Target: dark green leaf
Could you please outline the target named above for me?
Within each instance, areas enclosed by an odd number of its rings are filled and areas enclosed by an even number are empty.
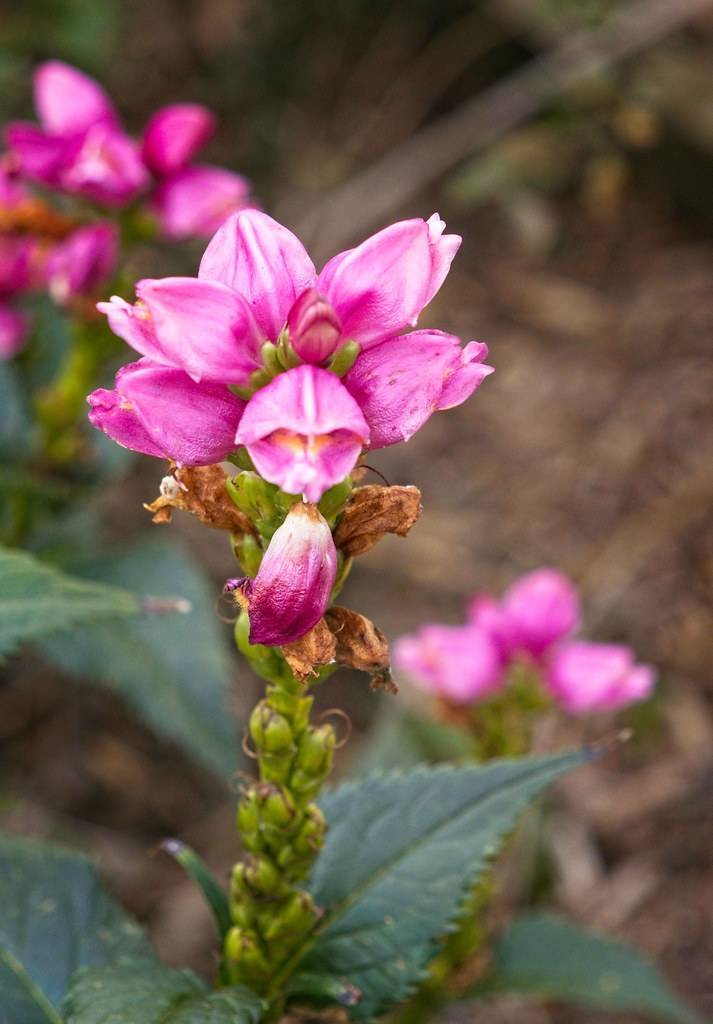
[[[80,971],[73,981],[63,1006],[65,1024],[186,1024],[258,1024],[264,1008],[262,1001],[247,988],[238,987],[212,992],[193,972],[168,969],[154,960],[128,959],[111,966]]]
[[[177,860],[189,876],[200,888],[213,914],[219,938],[223,941],[232,926],[228,898],[227,894],[200,856],[188,846],[179,840],[167,839],[161,845],[162,849]]]
[[[498,943],[495,952],[494,974],[485,984],[483,992],[504,991],[522,993],[619,1012],[644,1013],[660,1020],[683,1024],[702,1024],[701,1019],[678,999],[654,966],[632,947],[582,930],[567,923],[548,916],[533,915],[517,921]]]
[[[317,904],[326,911],[313,946],[299,968],[348,978],[364,995],[352,1012],[356,1018],[369,1018],[412,992],[437,948],[437,939],[452,929],[470,886],[481,876],[523,810],[552,780],[587,760],[587,752],[552,757],[494,762],[486,766],[423,768],[404,774],[379,775],[335,789],[321,801],[329,823],[326,846],[317,863],[312,888]]]
[[[95,624],[70,637],[56,636],[43,643],[43,651],[67,671],[108,683],[118,690],[159,733],[180,743],[201,762],[226,777],[237,765],[236,724],[229,707],[230,664],[221,625],[215,613],[215,595],[199,570],[178,545],[167,539],[149,541],[101,561],[78,563],[71,568],[83,576],[160,597],[182,597],[190,603],[189,615],[153,615],[130,620],[115,620]]]
[[[8,654],[22,641],[34,639],[54,631],[63,630],[101,618],[134,616],[140,612],[140,606],[136,597],[126,590],[100,583],[83,581],[64,574],[26,553],[0,547],[0,655]]]
[[[22,461],[31,454],[34,432],[31,419],[21,387],[18,373],[13,365],[0,361],[0,454],[4,461]]]
[[[0,835],[0,1024],[58,1024],[57,1008],[72,975],[80,966],[104,964],[122,955],[151,956],[150,944],[140,929],[105,892],[94,868],[85,857],[40,842]]]

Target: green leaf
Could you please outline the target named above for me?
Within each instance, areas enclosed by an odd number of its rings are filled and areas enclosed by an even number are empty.
[[[321,802],[329,824],[325,847],[317,863],[311,887],[317,904],[326,911],[312,946],[299,969],[347,977],[362,993],[363,999],[352,1011],[354,1018],[367,1019],[408,995],[423,976],[425,967],[436,951],[438,938],[452,930],[470,887],[483,874],[522,811],[552,780],[587,760],[587,751],[544,758],[502,761],[483,766],[421,768],[406,774],[377,775],[330,791]]]
[[[141,609],[136,597],[126,590],[113,586],[73,578],[41,562],[30,554],[0,547],[0,578],[2,585],[0,592],[0,657],[9,653],[22,641],[36,638],[56,630],[64,630],[104,617],[123,617],[137,615]]]
[[[104,964],[122,955],[151,956],[151,948],[142,931],[103,889],[95,868],[82,856],[41,842],[0,835],[0,1024],[60,1024],[57,1009],[72,975],[80,966]]]
[[[128,959],[109,966],[81,971],[76,975],[62,1008],[66,1024],[187,1024],[258,1024],[264,1009],[261,999],[243,986],[212,992],[193,972],[166,968],[154,960]]]
[[[0,454],[4,461],[19,461],[26,458],[34,442],[34,429],[16,368],[6,362],[0,362]]]
[[[120,692],[158,733],[177,742],[201,762],[225,777],[234,770],[238,761],[235,718],[230,714],[229,695],[231,668],[222,628],[215,612],[215,594],[193,561],[169,538],[142,543],[111,557],[77,563],[71,567],[82,576],[161,597],[182,597],[189,601],[192,610],[186,615],[157,615],[95,623],[70,637],[55,636],[42,643],[43,651],[67,671],[106,683]]]
[[[199,887],[212,912],[221,945],[232,925],[228,896],[215,877],[202,859],[194,850],[184,843],[175,839],[167,839],[162,842],[161,847],[165,852],[176,859],[190,877]]]
[[[550,916],[532,915],[517,921],[499,942],[495,950],[494,974],[481,988],[481,992],[518,992],[618,1012],[643,1013],[660,1020],[683,1024],[702,1024],[702,1019],[680,1001],[654,966],[632,947],[580,929]]]

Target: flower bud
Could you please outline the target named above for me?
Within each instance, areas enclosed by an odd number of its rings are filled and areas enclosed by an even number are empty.
[[[315,804],[309,804],[305,810],[305,818],[299,832],[292,842],[293,849],[299,854],[308,854],[313,855],[322,847],[327,826],[326,818],[320,808]]]
[[[237,818],[237,825],[244,844],[251,851],[258,850],[261,844],[260,833],[260,801],[255,789],[251,787],[241,798],[238,805]]]
[[[262,699],[254,709],[250,716],[249,727],[250,734],[257,748],[260,753],[277,754],[291,753],[293,749],[293,732],[289,721],[283,716],[273,711],[266,701]]]
[[[251,977],[267,975],[270,971],[270,965],[260,947],[259,941],[256,935],[240,927],[232,927],[227,935],[225,942],[225,956],[229,963],[239,966],[241,977]]]
[[[278,914],[265,915],[267,919],[262,930],[263,937],[268,943],[272,943],[283,938],[291,942],[310,929],[319,913],[311,896],[306,892],[296,892],[287,902]]]
[[[578,595],[572,583],[561,573],[553,569],[543,568],[522,577],[505,592],[501,603],[505,632],[510,650],[524,650],[538,659],[554,642],[563,638],[575,630],[580,620],[580,608]]]
[[[245,884],[255,893],[262,895],[277,897],[281,896],[285,890],[285,883],[280,872],[273,862],[264,856],[253,856],[245,866],[244,877]]]
[[[332,306],[313,288],[307,288],[297,299],[289,312],[287,321],[291,347],[305,363],[320,364],[330,357],[337,347],[341,336],[341,324],[337,315]]]
[[[299,639],[319,621],[327,607],[337,573],[337,555],[330,528],[315,506],[298,502],[292,507],[283,524],[275,533],[264,555],[256,578],[245,585],[250,623],[250,643],[271,646],[281,646]]]

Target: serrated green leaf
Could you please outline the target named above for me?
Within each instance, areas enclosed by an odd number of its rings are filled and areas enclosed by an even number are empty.
[[[485,766],[423,768],[404,774],[379,775],[346,785],[326,794],[321,803],[329,824],[325,847],[317,863],[311,886],[316,902],[326,912],[311,948],[300,964],[300,969],[346,977],[362,992],[363,999],[351,1012],[356,1019],[367,1019],[407,996],[423,976],[424,967],[435,954],[438,938],[451,929],[471,885],[485,870],[522,811],[551,781],[587,760],[587,751],[550,757],[494,762]]]
[[[74,578],[44,564],[33,556],[27,553],[0,547],[0,657],[7,654],[23,641],[34,639],[57,630],[64,630],[102,618],[135,616],[141,611],[137,596],[122,588]]]
[[[112,965],[80,971],[74,979],[62,1008],[66,1024],[139,1024],[258,1024],[265,1006],[260,998],[243,986],[211,992],[204,983],[190,971],[170,969],[153,960],[128,959]]]
[[[517,921],[495,947],[494,974],[479,990],[486,993],[504,991],[521,993],[618,1012],[641,1013],[676,1024],[703,1024],[702,1019],[682,1003],[653,965],[629,945],[587,932],[550,916],[532,915]]]
[[[120,692],[158,733],[178,742],[199,761],[225,777],[238,765],[237,725],[228,705],[231,669],[221,625],[215,613],[215,597],[202,573],[180,547],[167,538],[143,543],[111,557],[74,564],[71,568],[80,575],[156,596],[185,598],[191,605],[188,615],[160,615],[95,623],[75,635],[48,638],[42,645],[43,651],[67,671],[106,683]]]
[[[83,856],[41,842],[0,835],[0,1024],[60,1024],[57,1009],[71,977],[80,966],[104,964],[122,955],[151,956],[151,947],[142,931],[104,890],[93,865]]]

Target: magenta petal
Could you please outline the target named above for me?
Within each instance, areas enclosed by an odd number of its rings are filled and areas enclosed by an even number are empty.
[[[0,361],[11,359],[24,347],[28,331],[28,321],[24,314],[0,302]]]
[[[236,437],[237,442],[246,446],[260,475],[289,493],[303,494],[311,501],[318,501],[324,492],[351,472],[369,435],[368,427],[358,406],[337,377],[325,370],[309,365],[303,365],[278,376],[250,399]]]
[[[120,297],[112,296],[110,302],[97,302],[97,309],[107,317],[111,330],[141,355],[148,357],[156,362],[165,364],[170,362],[164,355],[162,348],[155,334],[154,325],[148,309],[144,303],[138,302],[132,305]]]
[[[63,165],[59,171],[58,183],[66,191],[82,195],[98,203],[114,206],[124,205],[136,197],[148,184],[148,173],[141,159],[138,145],[121,131],[98,123],[76,140],[71,154],[65,154]]]
[[[20,293],[29,288],[33,280],[32,266],[39,248],[39,243],[33,238],[26,236],[16,236],[8,234],[0,234],[0,296],[10,296]]]
[[[123,446],[142,453],[174,460],[185,465],[213,464],[223,460],[234,448],[234,436],[245,405],[225,387],[214,384],[196,384],[183,371],[155,364],[147,359],[121,368],[116,377],[116,391],[100,389],[88,396],[90,422]]]
[[[117,115],[109,97],[97,82],[82,72],[63,62],[52,60],[41,64],[34,74],[35,105],[43,129],[51,135],[67,136],[82,132],[99,122],[114,127],[118,124]]]
[[[213,135],[216,128],[216,117],[209,109],[199,104],[185,103],[171,105],[161,108],[152,115],[145,130],[142,147],[142,155],[146,164],[157,177],[165,177],[182,170]]]
[[[64,304],[73,296],[95,290],[110,276],[115,267],[118,253],[118,231],[114,224],[109,222],[98,222],[77,229],[51,250],[46,262],[45,277],[51,294],[55,301]]]
[[[566,576],[554,569],[544,568],[527,574],[515,582],[504,594],[501,605],[511,649],[526,651],[537,659],[555,642],[574,632],[580,622],[580,603],[576,588]]]
[[[356,340],[365,350],[410,325],[415,325],[419,314],[441,285],[460,241],[457,236],[442,236],[443,222],[432,219],[428,222],[418,219],[402,221],[385,228],[355,248],[339,254],[328,262],[319,276],[316,287],[332,304],[342,324],[344,337]]]
[[[200,165],[188,167],[161,181],[151,198],[151,208],[158,221],[161,232],[166,238],[179,239],[212,235],[234,211],[250,205],[250,184],[244,177],[221,167]]]
[[[315,506],[298,503],[292,507],[285,520],[272,537],[255,579],[249,587],[250,642],[273,646],[279,646],[293,642],[309,631],[321,618],[327,608],[337,572],[337,554],[330,528]]]
[[[23,174],[52,186],[56,185],[60,171],[66,160],[71,145],[65,138],[49,136],[34,125],[22,122],[10,123],[5,132],[5,141]]]
[[[634,664],[633,652],[627,646],[577,642],[564,644],[555,651],[548,672],[547,684],[556,700],[571,714],[613,710],[644,699],[650,695],[655,685],[655,672],[649,665]]]
[[[418,331],[389,339],[359,355],[354,365],[344,378],[344,384],[358,403],[369,425],[371,437],[370,448],[380,448],[409,439],[436,410],[463,402],[493,369],[478,362],[488,350],[474,342],[462,349],[458,338],[438,331]]]
[[[315,283],[315,269],[304,247],[294,234],[267,215],[255,209],[244,209],[229,217],[210,242],[204,254],[199,271],[199,278],[218,281],[230,286],[243,295],[252,308],[255,318],[266,338],[275,341],[295,300],[307,288]]]
[[[139,281],[136,287],[137,295],[150,314],[155,336],[162,354],[162,361],[181,368],[196,381],[209,380],[229,384],[245,384],[251,374],[259,365],[259,337],[249,308],[243,298],[227,286],[211,281],[178,277]]]
[[[430,692],[459,704],[469,704],[483,699],[501,688],[504,682],[501,659],[497,647],[488,633],[474,625],[454,626],[427,625],[416,634],[399,638],[393,647],[393,659],[395,667]]]

